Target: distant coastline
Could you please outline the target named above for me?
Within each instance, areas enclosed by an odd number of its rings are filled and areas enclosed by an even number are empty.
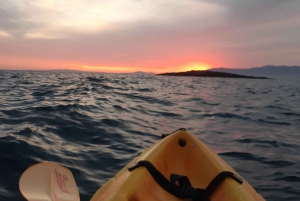
[[[164,76],[182,76],[199,77],[210,77],[227,78],[239,78],[256,79],[270,79],[266,77],[264,77],[248,76],[236,74],[231,73],[219,72],[208,70],[193,70],[191,71],[182,72],[172,73],[167,73],[157,74],[155,75]]]
[[[215,72],[210,74],[208,73],[200,75],[194,74],[196,73],[189,74],[186,72],[180,72],[184,74],[178,74],[175,72],[164,73],[155,75],[190,76],[214,77],[238,78],[254,78],[258,77],[257,79],[261,79],[270,78],[268,79],[277,78],[281,78],[285,77],[294,78],[300,78],[300,66],[278,66],[268,65],[266,66],[250,68],[214,68],[208,69],[205,71]],[[154,76],[156,73],[140,71],[132,72],[112,72],[90,71],[83,70],[63,69],[8,69],[0,66],[0,71],[20,71],[53,72],[65,73],[72,72],[81,72],[107,74],[117,74],[140,75],[145,75]],[[219,73],[228,73],[231,75],[221,74],[216,74]]]
[[[207,69],[211,71],[230,73],[237,74],[248,76],[266,76],[270,78],[276,78],[284,76],[290,76],[299,77],[300,75],[300,66],[280,66],[266,65],[266,66],[250,68],[249,69],[235,68],[217,68]]]

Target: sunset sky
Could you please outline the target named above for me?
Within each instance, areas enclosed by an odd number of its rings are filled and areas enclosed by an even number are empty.
[[[28,69],[32,70],[61,69],[69,69],[89,71],[114,72],[132,72],[136,71],[155,72],[164,72],[206,69],[216,67],[241,68],[256,67],[266,65],[300,65],[300,0],[151,0],[73,0],[69,1],[59,0],[0,0],[0,69]]]

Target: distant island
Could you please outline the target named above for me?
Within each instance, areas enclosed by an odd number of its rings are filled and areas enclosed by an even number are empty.
[[[227,78],[239,78],[256,79],[270,79],[266,77],[261,77],[249,76],[234,74],[233,73],[219,72],[208,70],[193,70],[191,71],[182,72],[172,73],[167,73],[157,74],[155,75],[168,76],[184,76],[201,77],[210,77]]]

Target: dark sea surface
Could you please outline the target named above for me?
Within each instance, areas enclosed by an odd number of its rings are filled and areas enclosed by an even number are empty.
[[[264,80],[154,76],[68,72],[0,71],[0,200],[23,200],[18,188],[18,182],[21,175],[28,167],[39,162],[50,161],[56,162],[71,169],[79,188],[81,200],[89,200],[98,188],[141,152],[160,139],[161,134],[169,133],[181,127],[185,128],[205,143],[246,179],[266,200],[285,200],[296,201],[300,200],[300,78],[281,78]]]

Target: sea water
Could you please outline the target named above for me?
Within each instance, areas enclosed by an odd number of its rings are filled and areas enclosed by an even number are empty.
[[[205,143],[221,157],[243,177],[267,200],[300,200],[300,78],[295,77],[291,79],[280,78],[264,80],[188,77],[169,77],[149,75],[109,74],[74,72],[0,71],[0,200],[23,200],[18,188],[18,182],[21,175],[30,165],[46,161],[53,161],[69,168],[73,173],[79,189],[81,200],[89,200],[98,188],[141,152],[160,139],[161,134],[169,133],[181,127],[185,128]]]

